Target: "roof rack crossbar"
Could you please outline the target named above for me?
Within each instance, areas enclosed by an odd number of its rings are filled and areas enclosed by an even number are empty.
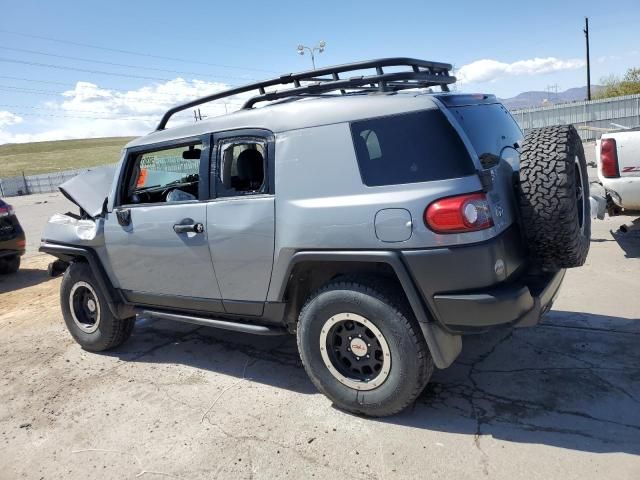
[[[251,98],[244,103],[242,109],[252,108],[257,102],[272,101],[284,98],[308,94],[316,94],[326,92],[356,88],[367,86],[365,90],[392,91],[414,88],[426,88],[439,85],[443,90],[448,91],[447,84],[455,82],[455,77],[438,76],[422,71],[418,73],[410,72],[401,72],[363,77],[356,77],[325,83],[304,85],[300,87],[277,91],[269,92],[264,95],[258,95]]]
[[[181,111],[227,97],[258,90],[259,95],[251,98],[244,104],[243,108],[250,108],[258,102],[279,99],[302,94],[326,92],[338,90],[343,94],[347,93],[345,89],[360,87],[368,84],[383,91],[407,88],[425,88],[431,86],[439,86],[445,91],[449,90],[448,85],[455,82],[456,78],[450,74],[452,68],[450,64],[403,57],[393,57],[352,63],[287,74],[275,78],[230,89],[187,102],[173,107],[164,114],[156,129],[163,130],[172,116]],[[373,68],[377,71],[375,75],[363,75],[342,79],[339,74]],[[404,67],[411,67],[411,71],[384,73],[383,67]],[[267,92],[266,87],[293,84],[293,88],[277,91]],[[399,85],[399,81],[407,81],[407,85]],[[302,85],[301,82],[315,82],[309,85]],[[322,78],[330,75],[332,78]]]

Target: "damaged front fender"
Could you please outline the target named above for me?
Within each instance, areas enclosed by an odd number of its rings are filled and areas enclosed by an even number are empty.
[[[92,219],[82,219],[70,214],[54,214],[48,221],[45,226],[42,237],[42,242],[51,241],[64,244],[94,247],[103,245],[103,229],[104,221],[102,218]]]

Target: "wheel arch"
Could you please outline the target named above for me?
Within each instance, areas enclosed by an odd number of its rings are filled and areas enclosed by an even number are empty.
[[[299,312],[308,295],[324,284],[339,276],[347,274],[373,274],[386,277],[397,284],[403,292],[418,322],[437,368],[446,368],[456,359],[461,350],[461,336],[450,334],[437,325],[424,302],[398,252],[388,251],[307,251],[296,253],[292,256],[278,292],[277,300],[286,303],[285,322],[290,326],[295,326]]]
[[[47,253],[65,262],[83,262],[88,264],[95,279],[98,287],[100,291],[107,300],[109,310],[116,318],[125,318],[129,317],[134,313],[132,307],[126,304],[119,291],[112,285],[98,256],[94,250],[88,247],[81,247],[56,243],[48,241],[43,241],[38,251]]]

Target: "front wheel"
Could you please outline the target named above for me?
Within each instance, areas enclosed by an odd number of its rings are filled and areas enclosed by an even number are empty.
[[[78,344],[88,351],[102,351],[117,347],[127,340],[131,334],[135,323],[135,317],[123,319],[116,318],[109,309],[106,299],[102,294],[88,264],[80,262],[71,264],[65,272],[61,285],[61,306],[64,320],[69,331]]]
[[[299,349],[304,367],[315,386],[340,408],[355,413],[371,416],[388,416],[399,412],[412,403],[424,388],[433,371],[433,361],[421,331],[401,291],[386,288],[381,282],[357,280],[332,282],[313,295],[307,302],[300,313],[297,336]]]

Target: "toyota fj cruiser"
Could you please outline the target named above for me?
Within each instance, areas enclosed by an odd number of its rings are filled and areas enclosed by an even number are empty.
[[[60,302],[68,331],[83,348],[95,352],[117,347],[130,336],[137,313],[173,320],[262,335],[296,333],[302,362],[315,386],[341,408],[370,416],[391,415],[410,405],[425,387],[434,368],[447,368],[461,352],[462,335],[481,332],[498,325],[533,326],[551,306],[567,268],[583,265],[589,246],[590,222],[586,166],[581,141],[572,125],[537,129],[525,138],[507,110],[491,95],[450,93],[448,86],[456,81],[448,64],[406,58],[390,58],[325,68],[288,75],[222,92],[174,107],[165,114],[156,131],[126,145],[119,166],[93,170],[60,186],[63,193],[80,207],[79,214],[54,215],[47,224],[40,249],[58,257],[53,271],[64,272]],[[238,112],[167,130],[170,116],[207,102],[255,91]]]

